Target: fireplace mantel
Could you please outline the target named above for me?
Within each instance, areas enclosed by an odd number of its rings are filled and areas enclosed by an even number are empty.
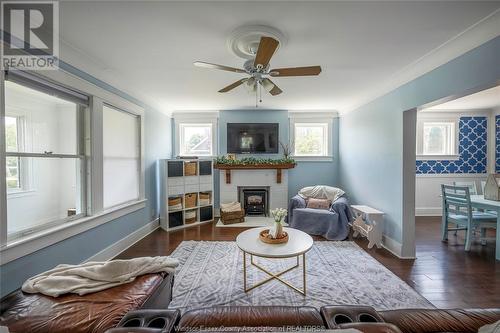
[[[279,185],[282,180],[282,169],[290,169],[295,167],[296,164],[290,163],[282,164],[232,164],[234,165],[226,164],[214,164],[214,168],[222,170],[225,170],[226,180],[226,184],[231,184],[231,170],[256,170],[271,169],[276,170],[276,181]]]

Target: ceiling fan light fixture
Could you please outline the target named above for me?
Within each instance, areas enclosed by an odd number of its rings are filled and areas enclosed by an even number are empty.
[[[257,83],[255,78],[253,76],[246,81],[246,87],[248,90],[248,91],[252,93],[256,91],[257,87]]]
[[[262,85],[264,89],[268,92],[269,92],[275,87],[275,83],[274,85],[270,80],[266,79],[265,79],[263,80],[262,81]]]

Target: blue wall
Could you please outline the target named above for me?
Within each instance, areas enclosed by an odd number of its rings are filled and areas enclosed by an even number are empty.
[[[487,159],[487,117],[461,117],[459,121],[459,160],[418,160],[416,163],[416,174],[459,174],[463,173],[472,174],[477,174],[486,173]]]
[[[62,263],[77,264],[92,256],[135,231],[153,220],[159,215],[158,208],[157,183],[157,158],[171,158],[171,129],[169,117],[145,105],[136,99],[85,73],[65,63],[61,63],[61,68],[120,96],[145,108],[145,195],[148,200],[145,208],[72,237],[28,255],[0,266],[0,297],[18,288],[29,277]]]
[[[483,88],[500,80],[500,36],[490,41],[377,99],[343,116],[340,125],[340,179],[342,186],[352,198],[354,203],[367,204],[385,212],[385,234],[401,244],[403,237],[403,198],[403,112],[449,96],[460,95],[470,90]]]
[[[307,186],[321,184],[334,186],[338,186],[338,162],[339,158],[338,143],[338,117],[333,120],[333,133],[332,137],[333,153],[333,161],[325,162],[313,162],[299,161],[294,169],[289,169],[288,190],[290,197],[296,194],[300,188]],[[289,126],[288,111],[284,110],[229,110],[219,112],[219,138],[218,143],[219,151],[219,155],[223,155],[227,153],[227,123],[279,123],[279,140],[285,143],[289,143]],[[219,183],[218,172],[216,174],[215,185],[216,195],[214,202],[217,208],[219,205],[218,191]],[[277,158],[282,157],[282,151],[280,146],[280,154],[273,154],[257,155],[261,157]]]

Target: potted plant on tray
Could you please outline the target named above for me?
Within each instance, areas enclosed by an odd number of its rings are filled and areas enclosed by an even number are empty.
[[[288,240],[288,234],[283,229],[283,224],[282,226],[283,219],[287,214],[287,210],[282,208],[278,208],[270,211],[273,217],[275,222],[273,227],[269,229],[262,230],[259,237],[262,242],[271,244],[275,244],[286,243]]]
[[[272,228],[270,233],[272,237],[276,239],[278,238],[282,238],[283,236],[283,227],[282,223],[284,218],[287,214],[287,210],[282,208],[277,208],[270,211],[274,219],[275,223],[274,227]]]

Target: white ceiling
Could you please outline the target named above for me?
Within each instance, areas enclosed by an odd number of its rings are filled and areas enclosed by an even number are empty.
[[[113,85],[163,112],[178,110],[213,110],[254,108],[255,98],[242,87],[221,95],[217,90],[241,78],[241,74],[196,68],[191,64],[198,60],[239,67],[244,61],[230,53],[226,46],[226,39],[235,28],[245,24],[267,24],[279,29],[287,36],[288,43],[276,53],[271,62],[271,67],[322,65],[323,71],[318,77],[282,78],[273,79],[285,92],[277,97],[265,96],[262,106],[269,109],[346,110],[362,102],[370,92],[375,92],[385,86],[399,74],[417,64],[425,56],[500,8],[500,2],[434,2],[429,1],[309,2],[209,1],[193,2],[147,1],[107,2],[62,1],[60,6],[61,59]],[[496,35],[500,34],[498,25]]]
[[[480,110],[500,108],[500,85],[495,87],[488,89],[469,95],[444,103],[428,108],[422,111],[451,111],[474,110]]]

